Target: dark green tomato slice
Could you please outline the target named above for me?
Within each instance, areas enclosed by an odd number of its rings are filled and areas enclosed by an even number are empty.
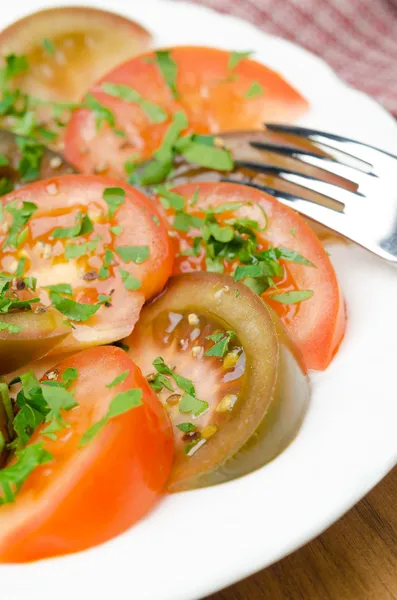
[[[201,487],[233,479],[258,468],[279,454],[295,436],[303,418],[309,395],[308,383],[286,335],[261,299],[245,285],[234,282],[229,276],[203,272],[178,275],[170,279],[164,292],[145,307],[133,332],[124,342],[129,348],[128,353],[141,368],[167,409],[174,426],[175,448],[175,459],[168,488],[172,492]],[[191,381],[194,386],[194,394],[188,391],[189,397],[184,394],[189,385],[168,375],[165,380],[168,384],[159,391],[164,382],[151,363],[159,356],[177,374]]]
[[[44,356],[72,332],[71,327],[66,324],[64,316],[54,309],[41,306],[35,306],[34,310],[11,312],[0,315],[0,321],[9,325],[14,325],[21,328],[16,334],[6,330],[0,330],[0,375],[9,373],[23,366]]]
[[[30,142],[30,148],[27,138],[22,137],[5,130],[0,130],[0,195],[4,195],[13,189],[17,189],[33,181],[52,178],[56,176],[76,173],[74,169],[62,156],[35,142]]]

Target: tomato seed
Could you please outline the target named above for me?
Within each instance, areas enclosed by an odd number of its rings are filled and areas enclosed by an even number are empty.
[[[193,432],[188,432],[183,435],[182,440],[186,442],[189,442],[200,439],[201,435],[199,431],[191,431]]]
[[[179,394],[173,394],[169,396],[166,401],[169,405],[173,406],[178,404],[181,398],[181,395]]]

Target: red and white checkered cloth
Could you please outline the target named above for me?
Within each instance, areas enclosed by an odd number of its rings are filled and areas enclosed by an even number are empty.
[[[295,42],[323,58],[342,78],[353,86],[364,91],[375,98],[397,117],[397,0],[191,0],[196,3],[205,5],[220,12],[229,13],[248,20],[265,31]]]

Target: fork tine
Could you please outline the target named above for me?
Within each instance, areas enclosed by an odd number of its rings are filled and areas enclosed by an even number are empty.
[[[266,151],[290,157],[303,163],[329,172],[344,178],[350,181],[358,179],[363,182],[361,174],[373,177],[378,177],[372,171],[373,167],[367,163],[357,159],[356,164],[349,164],[345,161],[337,161],[335,157],[327,156],[307,150],[295,148],[291,146],[281,145],[256,141],[250,141],[251,147],[259,150]]]
[[[344,213],[335,211],[316,203],[290,193],[281,191],[255,182],[237,180],[230,177],[224,178],[220,181],[250,186],[270,194],[275,197],[282,203],[297,211],[305,216],[314,220],[332,229],[364,247],[375,254],[395,264],[396,264],[396,257],[386,246],[382,248],[377,243],[370,243],[366,240],[362,240],[359,235],[352,234],[352,230],[348,226]]]
[[[310,175],[304,174],[284,168],[247,161],[236,161],[236,166],[245,167],[257,172],[276,176],[281,179],[297,185],[307,190],[316,192],[326,199],[330,199],[333,203],[337,203],[340,208],[353,202],[357,202],[359,197],[364,198],[363,194],[357,191],[349,191],[331,183],[325,182]],[[338,210],[335,205],[334,210]]]
[[[233,183],[237,183],[241,185],[245,185],[256,188],[273,196],[283,203],[289,206],[308,217],[321,223],[327,223],[327,226],[339,232],[344,228],[344,216],[343,212],[332,210],[320,204],[315,203],[290,193],[272,188],[266,185],[254,182],[237,180],[230,177],[222,178],[221,182]]]
[[[275,124],[264,124],[267,130],[280,133],[287,133],[308,139],[354,157],[364,161],[368,163],[374,167],[379,165],[379,160],[381,156],[391,158],[397,161],[397,156],[371,145],[338,135],[317,130],[298,126]]]

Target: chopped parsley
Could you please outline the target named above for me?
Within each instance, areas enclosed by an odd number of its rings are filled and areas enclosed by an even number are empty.
[[[54,307],[69,319],[73,321],[82,322],[86,321],[94,315],[98,311],[102,303],[92,304],[79,303],[69,298],[64,297],[55,292],[50,292],[50,299]]]
[[[98,275],[99,275],[99,279],[107,279],[110,275],[109,268],[108,268],[112,263],[114,255],[112,251],[108,249],[106,249],[104,256],[104,258],[103,265],[100,267]]]
[[[165,363],[163,357],[157,357],[152,363],[156,370],[161,374],[170,376],[181,389],[190,394],[195,395],[195,388],[193,382],[183,377],[178,374],[167,365]]]
[[[183,395],[179,404],[179,411],[182,413],[190,413],[194,416],[198,416],[204,412],[209,408],[208,402],[200,400],[194,396],[186,392]]]
[[[264,91],[263,87],[259,82],[255,81],[254,80],[244,95],[245,99],[250,99],[263,95]]]
[[[122,414],[132,409],[142,405],[142,390],[139,388],[135,388],[127,391],[118,393],[112,400],[110,403],[109,408],[105,416],[100,420],[94,424],[85,432],[80,441],[79,445],[84,446],[94,438],[105,426],[109,421],[109,420]]]
[[[114,378],[110,383],[106,385],[107,388],[111,388],[125,381],[128,376],[130,372],[130,371],[127,370],[125,371]]]
[[[43,48],[48,55],[54,55],[56,50],[55,45],[53,41],[49,39],[43,39],[41,43]]]
[[[312,297],[314,292],[311,290],[295,290],[278,294],[270,294],[269,298],[280,303],[285,304],[294,304],[299,303]]]
[[[52,460],[52,455],[45,449],[42,441],[30,445],[23,449],[16,451],[15,455],[17,460],[13,463],[0,470],[0,485],[3,491],[3,497],[0,498],[0,504],[10,503],[14,501],[17,494],[28,477],[37,467]]]
[[[102,240],[99,236],[94,239],[80,244],[70,244],[66,245],[65,250],[65,257],[68,259],[77,258],[90,253],[94,251],[97,247],[99,242]]]
[[[9,165],[9,161],[7,157],[2,153],[0,151],[0,167],[4,166],[8,166]]]
[[[155,377],[150,383],[153,389],[157,391],[161,391],[162,387],[166,387],[168,390],[173,391],[172,387],[166,379],[162,379],[167,376],[172,378],[180,389],[181,388],[184,392],[179,404],[179,410],[183,413],[190,413],[194,416],[197,416],[207,410],[209,406],[208,402],[200,400],[196,397],[195,387],[192,381],[182,376],[165,364],[163,357],[157,357],[152,363],[156,370],[162,377],[162,378]]]
[[[36,140],[28,137],[22,137],[18,136],[15,140],[20,151],[21,155],[18,165],[18,169],[22,182],[30,182],[39,178],[42,161],[44,154],[44,146]]]
[[[184,422],[186,423],[181,423],[177,425],[177,428],[183,432],[185,433],[189,433],[197,430],[197,427],[193,424],[189,422]]]
[[[119,207],[125,203],[125,199],[126,193],[124,189],[119,187],[112,187],[110,188],[106,188],[103,193],[103,200],[107,203],[108,207],[108,215],[110,219],[114,216]]]
[[[121,84],[116,84],[104,82],[101,87],[106,93],[114,97],[119,98],[127,102],[139,105],[152,123],[162,123],[166,120],[167,116],[166,112],[161,107],[150,101],[145,99],[135,90],[129,86]]]
[[[253,53],[252,51],[232,51],[229,56],[228,63],[228,71],[232,71],[237,67],[239,63],[245,59],[249,58]]]
[[[125,270],[121,268],[119,268],[119,272],[125,288],[128,290],[134,290],[132,291],[139,289],[142,285],[140,281],[134,277]]]
[[[72,287],[70,284],[62,283],[61,284],[57,284],[49,286],[45,286],[44,290],[45,289],[47,289],[51,292],[54,292],[59,294],[72,295],[73,293]]]
[[[176,84],[178,68],[176,63],[170,55],[170,51],[166,50],[159,50],[155,52],[155,60],[160,71],[162,75],[174,98],[179,98],[179,94],[177,90]]]
[[[83,106],[91,110],[95,119],[96,129],[99,131],[103,123],[107,123],[111,128],[115,128],[115,117],[112,111],[105,106],[100,103],[92,94],[89,93],[85,96]]]
[[[64,239],[73,238],[93,232],[93,224],[91,220],[87,214],[83,216],[83,214],[79,211],[76,216],[75,221],[75,225],[71,227],[65,228],[56,228],[51,234],[53,238],[58,239]]]
[[[5,205],[4,209],[12,215],[13,219],[5,242],[3,247],[10,246],[16,248],[18,236],[29,220],[37,210],[37,205],[31,202],[23,201],[22,203],[22,207],[18,208],[18,201],[12,201]]]
[[[223,358],[228,351],[229,345],[232,338],[235,337],[235,333],[229,330],[224,333],[217,333],[206,337],[206,339],[213,341],[214,345],[203,355],[209,357],[210,356]]]
[[[120,247],[116,247],[115,250],[120,257],[124,262],[128,263],[132,261],[136,264],[141,264],[149,258],[149,246],[122,246]]]

